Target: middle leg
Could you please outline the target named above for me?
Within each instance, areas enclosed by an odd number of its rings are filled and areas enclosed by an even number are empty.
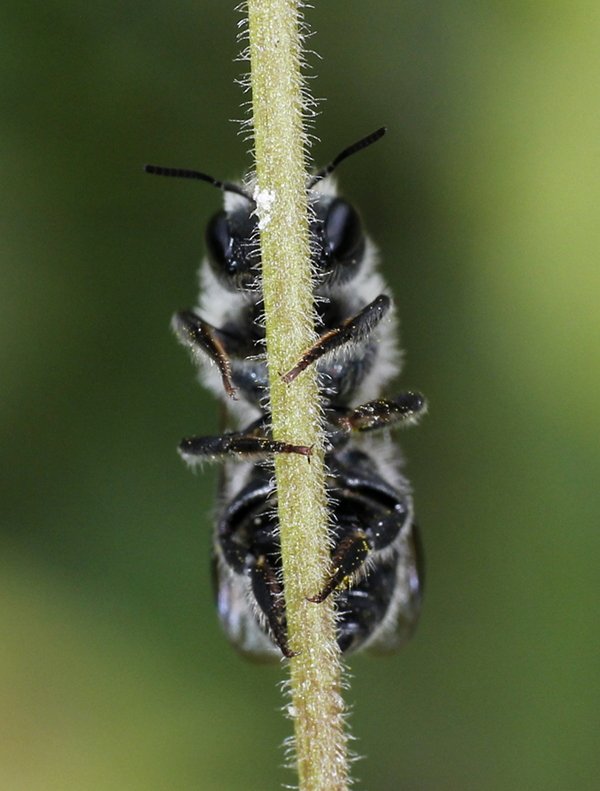
[[[402,427],[415,424],[426,411],[427,403],[422,394],[410,391],[406,391],[391,399],[377,399],[358,406],[354,408],[338,407],[332,407],[328,413],[329,422],[334,426],[341,429],[345,432],[368,432],[387,427]]]

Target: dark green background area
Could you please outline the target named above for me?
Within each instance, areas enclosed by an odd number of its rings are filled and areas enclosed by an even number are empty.
[[[195,382],[192,366],[167,329],[171,313],[194,302],[204,223],[221,198],[207,186],[144,177],[144,161],[200,168],[223,178],[237,178],[252,162],[234,119],[243,118],[235,11],[223,0],[180,4],[5,2],[0,13],[0,159],[4,197],[1,215],[0,400],[2,438],[0,585],[0,786],[8,791],[263,791],[291,781],[280,746],[291,727],[281,714],[280,669],[247,665],[227,646],[213,612],[208,566],[215,469],[191,476],[174,452],[181,436],[215,431],[216,404]],[[382,250],[384,272],[397,300],[407,358],[401,384],[427,393],[431,412],[421,426],[401,435],[427,551],[428,582],[422,622],[414,642],[392,659],[353,659],[350,701],[357,751],[368,758],[355,766],[360,788],[376,791],[588,789],[598,788],[598,633],[600,325],[599,318],[600,9],[597,2],[328,2],[311,11],[315,96],[326,97],[315,125],[317,163],[384,122],[390,128],[386,140],[344,165],[339,178]]]

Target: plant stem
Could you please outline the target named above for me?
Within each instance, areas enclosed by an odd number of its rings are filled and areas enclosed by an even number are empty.
[[[301,74],[302,46],[300,3],[292,0],[249,0],[248,7],[253,119],[257,184],[255,195],[261,230],[262,282],[264,300],[273,438],[313,447],[311,458],[292,454],[279,454],[275,463],[286,610],[290,647],[298,654],[290,660],[292,705],[289,710],[294,719],[296,757],[301,791],[342,791],[347,788],[347,767],[339,650],[336,642],[335,615],[332,599],[316,605],[305,598],[319,591],[330,561],[325,486],[324,457],[319,392],[314,367],[310,367],[290,385],[283,384],[280,375],[290,369],[315,339],[313,286],[310,260],[304,123],[305,91]]]

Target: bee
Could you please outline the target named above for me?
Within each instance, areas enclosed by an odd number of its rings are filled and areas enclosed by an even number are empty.
[[[343,150],[332,162],[307,179],[310,216],[310,242],[317,340],[283,377],[288,384],[310,365],[316,367],[323,409],[326,443],[326,483],[328,499],[334,506],[329,525],[331,564],[321,589],[308,598],[316,605],[333,595],[337,614],[337,640],[341,652],[349,654],[360,649],[392,650],[412,634],[419,615],[423,585],[423,557],[409,483],[402,473],[400,456],[390,440],[388,428],[414,424],[427,408],[423,395],[409,390],[388,399],[380,395],[399,370],[400,357],[392,301],[377,270],[376,251],[354,206],[339,195],[331,175],[342,161],[383,137],[383,127]],[[269,461],[276,452],[310,455],[310,448],[274,440],[270,428],[268,375],[265,357],[258,218],[252,191],[256,179],[251,175],[241,184],[221,181],[198,171],[146,165],[147,173],[206,181],[224,192],[224,206],[206,226],[206,257],[200,270],[201,290],[198,307],[177,313],[172,322],[176,335],[198,364],[203,382],[225,404],[229,425],[225,434],[183,438],[178,450],[189,465],[215,459],[223,462],[215,525],[212,567],[218,614],[227,637],[244,654],[261,658],[293,657],[288,641],[277,514],[277,490]]]

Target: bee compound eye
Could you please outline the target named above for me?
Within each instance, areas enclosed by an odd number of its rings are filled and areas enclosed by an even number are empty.
[[[324,224],[324,238],[328,253],[336,263],[345,264],[357,263],[363,254],[365,242],[361,221],[358,214],[351,204],[340,198],[335,198],[329,207]]]
[[[260,263],[260,256],[257,238],[256,219],[246,212],[229,213],[221,210],[208,223],[206,231],[206,240],[209,264],[223,285],[232,290],[243,290],[251,288],[255,281],[257,269]]]
[[[223,270],[227,270],[231,257],[233,244],[233,240],[228,220],[227,215],[224,211],[220,211],[212,217],[207,226],[206,231],[206,241],[209,257],[213,266]]]

